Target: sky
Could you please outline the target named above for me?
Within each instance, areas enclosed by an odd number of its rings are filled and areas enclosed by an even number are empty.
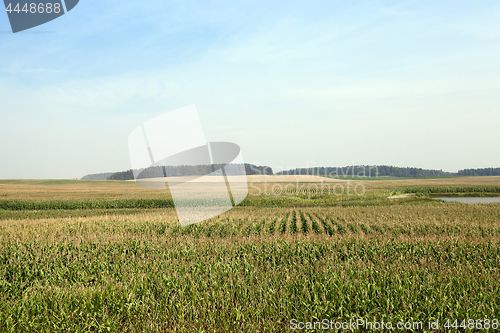
[[[437,169],[454,172],[466,168],[500,167],[500,1],[356,1],[176,1],[82,0],[72,11],[55,20],[24,32],[12,34],[6,13],[0,13],[0,179],[21,178],[79,178],[87,174],[129,170],[128,136],[137,126],[163,113],[196,104],[207,140],[235,142],[240,146],[246,163],[274,166],[275,170],[312,166],[383,165]]]

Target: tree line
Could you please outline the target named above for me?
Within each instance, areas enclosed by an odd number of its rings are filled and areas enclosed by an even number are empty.
[[[448,172],[441,170],[426,169],[409,167],[404,168],[384,165],[377,166],[358,166],[336,167],[326,167],[300,168],[282,171],[278,172],[277,175],[314,175],[334,177],[344,177],[348,176],[353,177],[382,177],[386,176],[391,177],[433,177],[456,176],[500,176],[500,168],[465,169],[464,170],[460,170],[456,173]]]
[[[225,167],[227,173],[230,175],[232,169],[238,168],[242,165],[234,164],[227,165],[219,164],[214,164],[212,165],[195,165],[167,166],[155,166],[140,170],[136,170],[137,174],[139,171],[138,179],[153,178],[168,176],[174,177],[191,176],[200,176],[207,175],[215,171]],[[246,175],[274,175],[272,168],[268,166],[258,166],[244,163]],[[108,176],[107,180],[134,180],[134,170],[131,169],[126,171],[114,173]]]
[[[459,176],[500,176],[500,168],[482,168],[480,169],[468,169],[460,170],[458,173]]]
[[[85,176],[80,179],[82,180],[106,180],[114,173],[110,172],[108,173],[90,174]]]
[[[298,168],[279,172],[276,175],[314,175],[332,177],[381,177],[385,176],[396,177],[425,177],[448,176],[452,176],[455,174],[439,170],[430,170],[419,168],[414,168],[406,167],[406,168],[382,165],[380,166],[362,166],[330,167]]]
[[[463,176],[500,176],[500,168],[463,169],[455,173],[447,172],[440,170],[427,169],[408,167],[398,167],[383,165],[377,166],[361,166],[327,167],[298,168],[277,172],[276,175],[313,175],[333,177],[424,177]],[[152,167],[145,169],[140,173],[139,178],[149,178],[164,177],[165,175],[176,176],[200,176],[209,174],[225,165],[184,165],[182,166],[174,166]],[[81,180],[134,180],[134,170],[128,170],[122,172],[95,174],[85,176]],[[245,163],[245,170],[247,175],[274,175],[273,169],[268,166],[259,166]],[[230,168],[239,167],[239,165],[228,165],[224,167],[230,172]]]

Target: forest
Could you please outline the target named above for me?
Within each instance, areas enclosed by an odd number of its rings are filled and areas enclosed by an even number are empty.
[[[207,175],[217,170],[221,169],[224,165],[213,164],[215,165],[192,165],[170,166],[156,166],[145,169],[141,171],[137,178],[141,179],[148,178],[155,178],[167,176],[173,177],[192,176],[200,175],[199,176]],[[245,170],[247,175],[274,175],[272,168],[268,166],[258,166],[250,164],[245,164]],[[134,170],[131,169],[123,172],[117,172],[112,174],[107,177],[107,180],[134,180]],[[239,165],[230,165],[233,167]]]
[[[258,166],[251,164],[245,164],[246,175],[314,175],[332,177],[405,177],[409,178],[428,177],[472,176],[496,176],[500,175],[500,168],[463,169],[455,173],[438,170],[426,169],[411,167],[399,167],[383,165],[375,166],[362,166],[327,167],[299,168],[281,171],[274,173],[272,167],[268,166]],[[223,165],[184,165],[178,166],[152,167],[142,170],[138,178],[151,178],[162,177],[166,175],[175,176],[181,176],[206,175],[211,173],[215,170],[220,169]],[[111,173],[92,174],[82,177],[81,180],[134,180],[134,173],[131,169],[126,171]]]

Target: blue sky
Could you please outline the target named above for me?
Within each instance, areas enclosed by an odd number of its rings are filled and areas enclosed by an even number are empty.
[[[104,1],[82,0],[72,11],[58,19],[23,33],[11,34],[6,13],[0,15],[0,178],[78,178],[86,174],[130,169],[127,144],[128,134],[140,124],[162,113],[196,103],[208,141],[233,141],[241,146],[246,161],[280,168],[310,166],[342,166],[356,164],[381,164],[441,169],[451,171],[465,168],[500,167],[500,154],[497,145],[500,139],[500,3],[496,1],[445,2],[419,1],[394,2],[300,1],[245,1]]]

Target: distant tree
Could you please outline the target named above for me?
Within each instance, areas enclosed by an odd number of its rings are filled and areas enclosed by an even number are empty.
[[[339,176],[339,177],[346,176],[371,177],[383,176],[400,177],[423,177],[446,176],[454,175],[452,173],[444,172],[441,170],[429,170],[418,168],[404,168],[382,165],[380,166],[358,166],[336,167],[326,167],[304,168],[300,168],[278,172],[279,175],[306,175]]]
[[[500,176],[500,168],[484,168],[480,169],[468,169],[460,170],[458,171],[458,175],[463,176]]]
[[[156,166],[140,170],[136,170],[136,172],[140,171],[138,178],[140,179],[149,178],[154,178],[166,176],[172,176],[176,177],[187,176],[199,176],[211,174],[215,170],[219,170],[226,165],[192,165],[170,166]],[[273,171],[271,167],[267,166],[257,166],[250,164],[245,164],[245,170],[247,175],[273,175]],[[110,180],[134,180],[134,170],[127,170],[129,171],[117,172],[109,175],[107,179]],[[229,167],[233,169],[239,165],[231,164]]]
[[[81,178],[81,180],[107,180],[109,176],[110,176],[114,173],[101,173],[99,174],[93,174],[87,175]]]

